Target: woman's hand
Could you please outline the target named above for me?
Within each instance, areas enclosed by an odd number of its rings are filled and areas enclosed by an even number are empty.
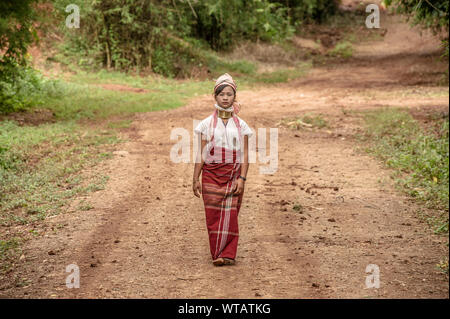
[[[200,180],[193,180],[193,190],[194,194],[196,197],[200,197],[201,191],[201,185],[199,181]]]
[[[243,179],[239,178],[238,178],[236,183],[235,186],[233,194],[235,195],[239,195],[243,193],[244,189],[245,181]]]

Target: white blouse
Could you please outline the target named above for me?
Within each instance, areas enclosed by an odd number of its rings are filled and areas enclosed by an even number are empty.
[[[217,125],[214,133],[214,137],[215,145],[229,149],[240,149],[240,145],[238,133],[238,130],[234,121],[233,118],[228,119],[226,126],[222,120],[223,119],[218,118]],[[214,115],[210,115],[198,124],[194,131],[199,134],[201,133],[207,136],[208,148],[210,143],[211,137],[211,132],[210,125]],[[240,124],[242,138],[246,135],[251,136],[254,134],[246,122],[237,116]]]

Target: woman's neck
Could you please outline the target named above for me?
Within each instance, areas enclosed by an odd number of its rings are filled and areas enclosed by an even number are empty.
[[[218,114],[218,117],[222,119],[228,119],[232,117],[233,116],[233,112],[231,111],[232,112],[228,111],[224,111],[219,109],[217,110]]]
[[[223,106],[219,105],[219,103],[214,104],[216,105],[216,108],[228,111],[229,112],[233,110],[233,103],[229,104],[231,105]]]

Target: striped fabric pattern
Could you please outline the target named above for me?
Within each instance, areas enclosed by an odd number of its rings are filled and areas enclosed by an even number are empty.
[[[233,190],[237,179],[241,172],[241,150],[231,150],[215,145],[214,135],[218,119],[218,110],[216,109],[213,114],[213,118],[210,128],[212,131],[210,143],[211,147],[208,149],[207,154],[202,170],[202,196],[204,204],[210,247],[211,255],[214,260],[220,257],[235,259],[237,250],[239,233],[238,228],[238,216],[242,200],[243,193],[238,196],[233,195]],[[241,127],[237,117],[234,113],[232,118],[238,130],[238,135],[242,146]]]
[[[239,233],[238,228],[238,216],[242,200],[243,194],[237,196],[232,193],[237,179],[241,171],[241,165],[237,159],[239,155],[239,151],[233,151],[233,163],[227,163],[223,160],[218,162],[205,162],[203,166],[202,179],[202,196],[205,208],[206,222],[208,231],[211,255],[213,260],[221,257],[235,259],[237,250]],[[224,148],[216,147],[214,152],[222,155],[222,160],[229,151]]]

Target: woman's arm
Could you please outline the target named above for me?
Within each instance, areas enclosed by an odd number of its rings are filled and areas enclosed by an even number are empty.
[[[248,135],[245,135],[244,138],[244,157],[243,162],[241,168],[241,177],[242,175],[245,179],[246,178],[249,166],[248,155]]]
[[[243,161],[241,164],[241,174],[239,174],[245,178],[246,178],[249,166],[248,155],[248,135],[244,135],[244,152]],[[236,195],[240,195],[244,190],[245,185],[245,181],[243,179],[239,178],[238,178],[235,189],[234,194]]]
[[[197,152],[194,169],[193,180],[193,190],[194,194],[196,197],[200,197],[201,191],[201,185],[199,179],[202,168],[204,163],[204,159],[202,155],[203,151],[205,148],[207,142],[203,134],[199,134],[198,137],[198,144]]]

